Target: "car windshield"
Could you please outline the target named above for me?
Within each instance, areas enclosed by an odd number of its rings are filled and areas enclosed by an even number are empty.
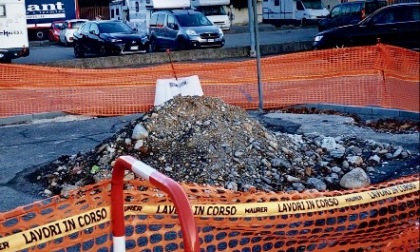
[[[214,15],[226,15],[226,12],[223,6],[202,6],[204,7],[200,7],[198,10],[203,13],[203,14],[207,16]]]
[[[75,21],[77,22],[73,22],[72,21],[71,26],[73,29],[77,29],[78,28],[86,22],[87,21]]]
[[[102,33],[132,33],[133,31],[129,26],[121,22],[108,22],[106,23],[100,23],[98,24],[99,30]]]
[[[199,13],[195,14],[185,14],[177,15],[178,20],[181,26],[186,27],[208,26],[209,26],[213,25],[212,24],[203,14]]]
[[[62,23],[56,23],[55,22],[54,27],[60,29],[62,27]]]
[[[323,9],[323,6],[321,1],[319,0],[303,0],[302,2],[304,5],[306,9]]]
[[[376,1],[372,2],[366,2],[365,7],[365,14],[367,15],[372,13],[378,9],[387,5],[387,2],[385,1],[382,2]]]

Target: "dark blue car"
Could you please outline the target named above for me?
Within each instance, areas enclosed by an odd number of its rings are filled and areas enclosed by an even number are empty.
[[[329,15],[325,18],[320,20],[318,24],[318,30],[321,31],[335,27],[352,24],[357,24],[366,17],[371,14],[378,9],[383,7],[387,5],[387,1],[383,0],[360,0],[356,1],[348,2],[334,6]]]
[[[106,20],[104,21],[89,21],[82,25],[74,34],[74,53],[76,57],[83,57],[87,53],[92,53],[101,56],[115,55],[148,52],[149,48],[149,41],[147,35],[137,33],[137,31],[121,21],[114,21]]]
[[[418,51],[420,47],[420,2],[409,3],[390,5],[379,9],[363,20],[359,24],[338,27],[319,32],[315,37],[313,43],[313,48],[318,49],[340,47],[368,45],[374,45],[379,41],[382,43],[398,46]]]

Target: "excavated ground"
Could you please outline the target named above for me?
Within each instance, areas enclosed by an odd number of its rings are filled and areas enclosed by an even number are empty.
[[[254,189],[266,191],[284,191],[314,189],[322,191],[342,189],[340,182],[343,176],[356,168],[360,168],[368,174],[379,173],[381,165],[385,162],[398,162],[406,164],[404,168],[418,173],[418,153],[413,153],[399,146],[394,146],[369,140],[343,136],[334,138],[311,134],[294,134],[269,130],[261,121],[250,117],[246,111],[238,107],[228,105],[218,99],[207,97],[176,97],[175,99],[131,122],[109,139],[104,141],[94,149],[87,153],[80,153],[70,156],[63,156],[51,163],[42,167],[29,176],[33,181],[42,185],[45,189],[42,193],[47,196],[63,193],[68,190],[109,178],[116,158],[123,155],[131,155],[135,157],[177,181],[220,186],[229,189],[243,191]],[[414,121],[399,121],[394,119],[364,120],[354,115],[345,115],[354,118],[353,122],[361,127],[371,127],[378,131],[400,134],[419,132],[419,123]],[[344,115],[336,111],[321,111],[303,108],[286,108],[279,112],[315,114],[319,113]],[[134,179],[134,175],[128,172],[127,179]],[[328,145],[332,140],[335,145],[333,149]]]

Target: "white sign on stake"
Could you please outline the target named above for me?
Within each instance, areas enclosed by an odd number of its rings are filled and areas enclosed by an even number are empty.
[[[172,99],[177,95],[186,96],[202,96],[203,93],[199,79],[197,75],[186,77],[175,79],[158,79],[156,84],[156,88],[154,106],[159,106]]]

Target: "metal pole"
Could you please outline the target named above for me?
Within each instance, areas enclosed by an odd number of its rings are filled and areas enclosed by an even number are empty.
[[[249,22],[248,22],[250,38],[250,53],[249,51],[250,57],[255,57],[256,53],[255,46],[255,24],[254,20],[255,18],[253,4],[253,0],[248,0],[248,10]]]
[[[180,221],[182,234],[184,243],[184,252],[200,252],[200,246],[198,234],[192,210],[187,196],[180,185],[173,180],[156,170],[131,156],[121,156],[116,161],[112,175],[111,202],[111,218],[113,238],[113,252],[126,252],[125,241],[124,206],[124,197],[123,193],[124,177],[124,171],[129,170],[140,176],[169,195],[174,203]]]
[[[255,22],[254,26],[255,32],[256,54],[257,66],[258,89],[259,99],[259,112],[263,112],[263,91],[261,77],[261,60],[260,49],[259,38],[258,19],[257,4],[256,0],[252,0],[253,4],[254,22]]]

